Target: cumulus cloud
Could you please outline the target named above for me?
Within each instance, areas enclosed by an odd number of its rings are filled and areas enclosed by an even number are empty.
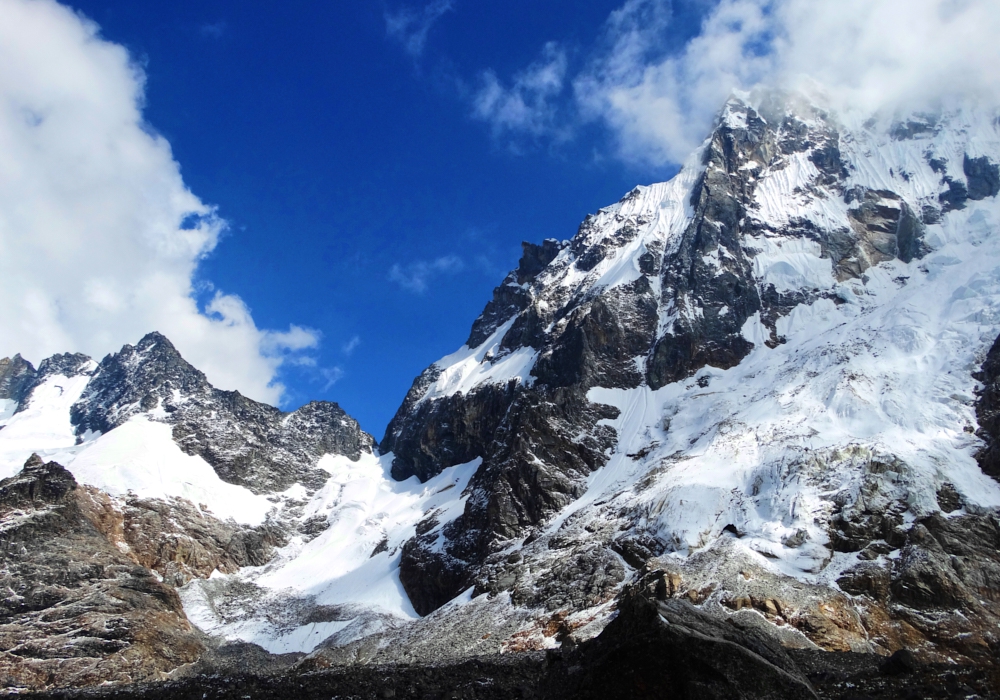
[[[395,264],[390,268],[389,279],[408,291],[419,294],[425,293],[431,279],[443,273],[451,273],[461,271],[464,267],[464,262],[456,255],[447,255],[431,261],[416,261],[405,265]]]
[[[543,48],[541,57],[526,69],[515,76],[510,86],[505,86],[493,71],[485,71],[480,77],[481,85],[474,97],[473,112],[475,117],[491,124],[495,134],[512,131],[536,135],[552,131],[555,127],[556,104],[555,100],[563,90],[567,67],[566,52],[556,42],[549,42]]]
[[[444,14],[453,9],[453,4],[451,0],[434,0],[419,10],[409,7],[402,7],[394,11],[386,11],[384,15],[387,35],[399,42],[408,53],[415,58],[421,56],[424,50],[430,29]]]
[[[186,188],[168,143],[143,121],[144,75],[123,47],[101,39],[97,26],[52,0],[0,0],[0,357],[18,352],[35,362],[56,352],[81,351],[97,358],[155,329],[167,334],[186,358],[204,371],[215,385],[275,403],[284,389],[274,378],[285,358],[317,346],[319,333],[296,325],[280,332],[257,328],[248,307],[235,295],[217,292],[203,309],[197,305],[193,281],[199,262],[214,249],[226,222]]]
[[[573,96],[562,108],[572,113],[576,124],[594,120],[611,128],[625,159],[657,163],[682,161],[704,138],[724,100],[734,91],[765,87],[804,90],[823,97],[832,107],[869,112],[931,110],[956,101],[977,100],[996,104],[1000,96],[1000,10],[995,0],[841,0],[833,3],[810,0],[716,0],[708,4],[698,33],[677,47],[669,0],[628,0],[607,18],[602,39],[582,68],[572,76]],[[555,138],[566,136],[565,123],[559,131],[539,120],[507,120],[506,127],[538,135],[540,123]],[[551,99],[544,108],[552,111]]]

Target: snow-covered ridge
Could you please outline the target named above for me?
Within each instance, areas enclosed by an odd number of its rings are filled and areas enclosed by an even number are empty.
[[[482,460],[447,469],[422,485],[415,476],[398,483],[389,476],[392,454],[380,457],[366,456],[354,463],[343,457],[325,457],[321,463],[331,476],[327,484],[306,503],[304,517],[320,517],[330,526],[313,540],[294,539],[263,567],[248,567],[235,576],[193,581],[181,591],[188,617],[206,632],[258,644],[274,653],[309,651],[335,633],[343,645],[363,636],[413,620],[418,617],[398,580],[399,553],[404,543],[416,534],[416,525],[429,514],[435,519],[433,534],[460,514],[467,498],[466,487]],[[310,615],[316,608],[336,609],[332,620],[311,622]]]
[[[859,115],[833,116],[801,101],[791,115],[802,128],[833,132],[845,169],[843,180],[831,187],[816,165],[814,151],[808,149],[762,162],[748,157],[737,167],[749,173],[754,192],[749,214],[756,225],[740,238],[752,265],[755,282],[762,292],[772,285],[778,293],[810,292],[849,293],[826,245],[805,229],[854,236],[859,224],[853,217],[865,192],[888,194],[879,205],[899,211],[904,205],[924,218],[922,241],[928,248],[940,248],[955,237],[952,231],[984,230],[984,213],[968,215],[961,225],[941,226],[938,219],[949,206],[943,199],[955,184],[968,190],[967,161],[972,158],[1000,159],[1000,134],[996,114],[971,107],[934,117],[923,115],[878,121]],[[634,282],[643,275],[643,257],[651,252],[658,259],[671,257],[693,219],[692,192],[703,176],[705,143],[669,182],[637,187],[620,201],[587,218],[576,237],[528,284],[519,285],[537,307],[557,319],[544,330],[554,334],[564,328],[570,309],[608,290]],[[502,321],[478,347],[466,347],[434,363],[441,376],[425,389],[424,400],[471,391],[481,384],[501,384],[514,378],[530,384],[537,348],[518,347],[505,339],[520,311]],[[747,129],[747,110],[764,123],[760,103],[774,98],[764,93],[733,98],[720,115],[720,125],[736,130]],[[676,314],[700,314],[697,308],[678,309],[668,302],[660,313],[659,333],[670,330]],[[706,262],[729,254],[721,247],[707,253]],[[884,257],[876,251],[860,264],[864,268]],[[660,294],[661,279],[648,277],[655,293]]]

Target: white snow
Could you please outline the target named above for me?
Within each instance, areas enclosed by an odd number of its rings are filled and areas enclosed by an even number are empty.
[[[64,464],[80,483],[93,485],[117,497],[133,493],[140,497],[166,499],[173,497],[185,498],[216,517],[250,525],[259,525],[274,506],[266,497],[256,495],[244,487],[223,482],[203,457],[185,454],[173,440],[171,425],[150,421],[145,415],[136,415],[124,424],[91,442],[73,459]]]
[[[10,399],[0,399],[0,426],[4,426],[13,415],[17,408],[18,404],[17,402]]]
[[[82,375],[69,378],[58,374],[48,377],[32,391],[24,410],[10,417],[0,432],[0,478],[7,478],[19,472],[25,461],[34,451],[46,459],[54,459],[65,465],[79,449],[76,445],[77,439],[70,421],[69,407],[78,400],[90,378]]]
[[[743,243],[755,253],[752,259],[755,277],[764,285],[773,284],[778,292],[786,292],[796,290],[828,289],[835,284],[831,259],[821,257],[822,252],[821,247],[817,242],[802,238],[780,237],[760,237],[746,236]]]
[[[496,359],[503,339],[517,318],[513,317],[494,331],[478,348],[470,348],[466,345],[456,352],[441,359],[436,364],[441,370],[440,376],[428,388],[421,401],[467,392],[483,384],[505,384],[513,379],[529,386],[534,381],[530,374],[537,358],[537,352],[530,348],[521,348],[503,355]]]
[[[401,545],[415,534],[415,525],[426,515],[434,512],[438,525],[432,533],[462,513],[466,498],[463,492],[482,459],[451,467],[423,484],[415,477],[402,482],[393,481],[389,473],[393,455],[364,455],[357,463],[341,456],[326,455],[320,464],[333,476],[307,505],[305,516],[325,515],[330,527],[307,544],[297,539],[281,550],[276,558],[263,567],[248,567],[233,576],[257,585],[278,599],[309,599],[319,605],[357,606],[359,610],[386,615],[401,621],[417,617],[399,581],[398,572]],[[273,651],[310,651],[320,642],[352,621],[325,623],[327,627],[306,625],[283,629],[271,623],[266,608],[230,621],[216,613],[208,590],[211,586],[195,580],[181,591],[188,616],[203,630],[229,638],[257,643]],[[383,551],[373,555],[381,543]]]

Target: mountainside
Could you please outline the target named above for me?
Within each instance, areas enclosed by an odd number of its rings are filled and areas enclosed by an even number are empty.
[[[996,115],[969,110],[897,121],[842,119],[794,96],[766,93],[731,99],[711,137],[671,182],[635,189],[618,203],[586,219],[572,241],[527,245],[520,264],[497,289],[462,350],[437,362],[418,377],[380,444],[396,477],[430,478],[442,467],[481,457],[463,514],[450,523],[432,517],[402,551],[400,578],[418,612],[428,613],[471,586],[474,595],[507,596],[515,606],[548,611],[563,636],[593,618],[637,569],[664,568],[671,592],[726,614],[749,607],[777,625],[788,643],[842,649],[891,651],[902,646],[970,655],[997,647],[997,486],[977,464],[976,370],[998,333],[997,240],[1000,140]],[[544,619],[534,630],[534,644],[549,644]],[[986,393],[979,413],[995,411]],[[986,421],[980,435],[989,441],[993,423]]]
[[[35,368],[18,356],[0,362],[0,486],[0,502],[17,484],[59,482],[59,494],[5,505],[2,536],[27,543],[36,520],[55,533],[74,527],[108,558],[104,569],[76,577],[30,613],[11,604],[1,624],[5,670],[52,658],[46,678],[8,670],[8,684],[36,687],[123,679],[109,671],[61,672],[60,668],[112,669],[115,654],[145,659],[130,680],[215,671],[236,656],[305,672],[353,665],[462,663],[474,656],[560,648],[569,659],[653,661],[627,644],[631,632],[677,646],[735,644],[752,652],[745,662],[789,693],[811,692],[801,670],[781,649],[889,654],[907,648],[927,663],[986,662],[1000,651],[1000,116],[973,108],[897,118],[834,114],[799,96],[764,92],[731,98],[711,135],[672,180],[633,191],[585,220],[572,240],[526,244],[518,267],[498,286],[464,346],[418,376],[379,445],[336,405],[317,401],[290,413],[215,388],[158,333],[96,363],[83,355],[56,355]],[[127,560],[140,591],[120,619],[156,611],[169,621],[168,651],[148,651],[140,639],[84,645],[85,653],[37,643],[60,600],[95,600]],[[48,558],[74,559],[91,544],[53,546],[4,562],[3,576],[53,585]],[[730,682],[740,673],[708,665],[683,683]],[[79,616],[99,610],[74,601]]]
[[[211,386],[203,374],[185,361],[166,338],[154,333],[97,363],[82,355],[55,355],[35,368],[18,356],[0,362],[0,479],[0,537],[6,608],[0,612],[0,665],[6,686],[42,687],[151,680],[212,655],[216,644],[190,624],[177,589],[191,581],[268,563],[278,548],[316,536],[329,526],[324,519],[303,514],[304,505],[329,478],[321,460],[372,458],[373,439],[335,404],[314,401],[291,414]]]

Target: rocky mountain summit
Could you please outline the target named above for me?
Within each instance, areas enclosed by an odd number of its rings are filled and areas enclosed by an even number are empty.
[[[732,97],[710,136],[672,180],[640,188],[585,219],[572,239],[526,243],[518,266],[498,286],[463,347],[418,375],[379,445],[334,403],[315,402],[290,413],[215,388],[158,333],[97,362],[63,354],[34,367],[19,357],[0,362],[0,462],[12,493],[49,493],[38,483],[69,484],[52,502],[12,495],[10,518],[76,517],[66,503],[90,499],[81,516],[142,576],[178,596],[155,609],[171,620],[168,659],[141,677],[170,671],[176,693],[202,692],[183,675],[215,672],[236,656],[292,674],[303,693],[325,694],[323,683],[359,683],[373,693],[425,687],[436,694],[481,672],[504,697],[534,682],[553,698],[577,691],[616,698],[604,677],[635,694],[650,689],[727,698],[759,683],[760,696],[850,696],[851,688],[886,690],[897,673],[928,681],[919,669],[966,663],[954,686],[989,693],[988,663],[1000,652],[1000,202],[1000,116],[971,107],[930,115],[839,115],[801,96],[765,91]],[[93,682],[80,675],[19,676],[13,650],[45,637],[50,605],[33,617],[18,617],[7,645],[11,685],[47,686]],[[97,572],[76,588],[101,591],[109,577]],[[281,693],[281,682],[258,679],[262,693]],[[23,463],[34,451],[62,467]],[[665,649],[687,662],[659,667]],[[94,669],[120,650],[92,654]],[[37,576],[11,562],[10,577]]]
[[[280,492],[296,482],[317,489],[326,481],[325,474],[314,465],[324,453],[342,454],[357,460],[363,452],[370,452],[374,441],[334,402],[312,402],[289,414],[246,397],[235,391],[220,391],[209,384],[204,374],[185,361],[166,337],[151,332],[134,347],[127,345],[118,353],[110,355],[99,364],[78,402],[71,407],[71,420],[79,436],[89,432],[106,433],[143,412],[171,425],[174,439],[185,453],[203,457],[224,481],[245,486],[256,493]]]

